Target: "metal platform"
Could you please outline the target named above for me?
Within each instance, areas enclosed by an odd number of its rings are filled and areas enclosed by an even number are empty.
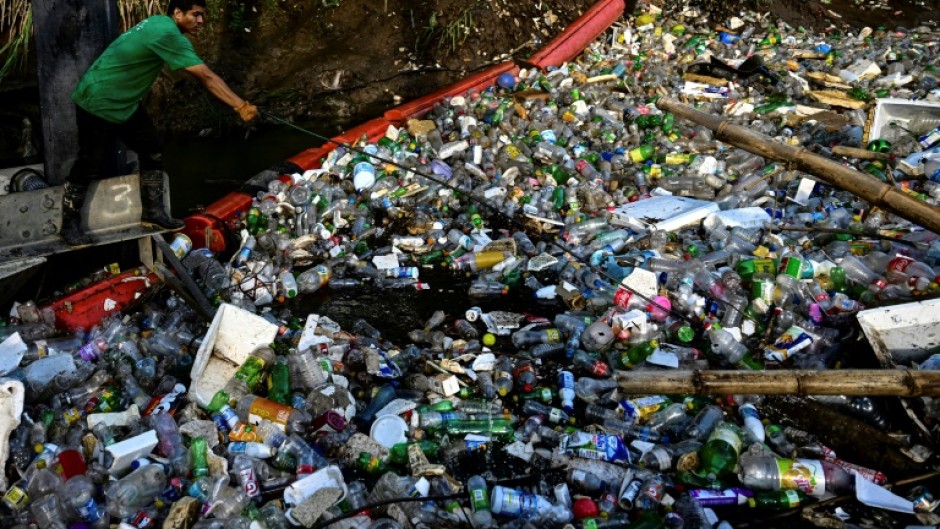
[[[0,196],[0,262],[15,270],[17,260],[24,266],[34,266],[36,262],[27,258],[42,257],[80,249],[136,239],[165,231],[143,226],[140,221],[142,208],[138,175],[134,174],[97,181],[91,185],[82,210],[83,227],[92,237],[94,241],[91,245],[73,247],[64,243],[59,235],[62,224],[62,207],[63,187],[59,186],[33,191],[21,192]]]
[[[93,244],[82,246],[69,246],[61,239],[63,186],[59,186],[33,191],[7,193],[8,187],[0,191],[0,290],[11,296],[16,289],[15,285],[22,284],[32,276],[50,255],[87,249],[125,241],[137,241],[142,264],[153,270],[155,257],[160,261],[160,254],[154,252],[150,235],[162,233],[167,230],[145,227],[140,221],[142,208],[140,197],[139,175],[132,174],[98,181],[91,185],[82,210],[82,226],[93,238]],[[5,174],[22,168],[3,170]],[[0,295],[0,303],[6,297]]]

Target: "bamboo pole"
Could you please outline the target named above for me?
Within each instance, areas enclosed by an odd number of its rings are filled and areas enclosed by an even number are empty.
[[[657,107],[678,117],[692,121],[715,131],[717,139],[763,157],[791,163],[799,170],[813,175],[830,184],[853,193],[873,204],[905,219],[920,225],[940,234],[940,209],[930,205],[870,176],[847,167],[827,158],[809,152],[802,148],[775,142],[768,136],[758,133],[717,116],[701,112],[668,98],[660,98],[657,103]]]
[[[630,371],[622,371],[617,373],[619,387],[627,394],[685,394],[708,395],[743,394],[812,395],[883,396],[911,397],[922,396],[940,396],[940,371],[882,370],[841,369],[837,370],[770,370],[762,371],[740,370]]]

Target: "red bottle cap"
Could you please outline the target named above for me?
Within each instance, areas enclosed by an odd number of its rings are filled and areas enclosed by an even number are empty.
[[[58,465],[61,469],[62,477],[66,480],[74,476],[85,474],[87,470],[86,464],[82,455],[78,450],[72,449],[66,449],[58,454]]]
[[[583,497],[574,501],[572,509],[575,519],[580,520],[588,518],[593,518],[599,516],[599,510],[595,502],[590,498]]]

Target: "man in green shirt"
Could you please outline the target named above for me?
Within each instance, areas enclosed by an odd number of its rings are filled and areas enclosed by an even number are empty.
[[[90,244],[92,240],[81,228],[81,210],[90,181],[110,175],[108,154],[117,139],[138,154],[141,176],[142,222],[166,229],[180,229],[184,222],[168,216],[164,199],[164,177],[162,159],[163,140],[140,103],[166,64],[172,70],[183,70],[199,80],[211,94],[234,109],[246,123],[257,117],[257,108],[233,92],[223,80],[203,63],[184,34],[195,34],[202,27],[205,14],[205,0],[170,0],[166,15],[157,15],[147,18],[114,40],[85,73],[71,95],[76,107],[79,142],[79,154],[65,185],[63,204],[63,224],[60,235],[71,246]]]

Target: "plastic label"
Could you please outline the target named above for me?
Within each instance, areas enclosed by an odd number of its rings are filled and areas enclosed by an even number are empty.
[[[489,509],[489,504],[487,496],[487,491],[482,488],[471,490],[471,501],[473,508],[474,512],[482,511]]]
[[[731,429],[726,427],[718,428],[714,430],[709,439],[709,443],[713,440],[720,440],[731,446],[736,454],[740,454],[743,446],[743,442],[739,436]]]
[[[82,519],[91,523],[96,523],[101,518],[98,506],[94,498],[90,498],[86,503],[76,508],[77,512]]]
[[[249,423],[255,425],[259,425],[264,418],[272,422],[281,429],[285,430],[286,425],[293,408],[262,398],[255,398],[253,401],[248,413]]]
[[[15,510],[18,510],[24,507],[29,501],[29,497],[23,489],[17,486],[13,485],[7,491],[3,497],[3,501],[9,505]]]
[[[825,477],[822,462],[814,460],[800,459],[788,459],[778,458],[777,463],[780,480],[780,488],[786,490],[799,490],[814,496],[822,496],[825,491]]]
[[[239,470],[239,475],[242,482],[244,491],[248,497],[252,498],[260,495],[260,491],[257,480],[255,476],[254,469],[251,467]]]

